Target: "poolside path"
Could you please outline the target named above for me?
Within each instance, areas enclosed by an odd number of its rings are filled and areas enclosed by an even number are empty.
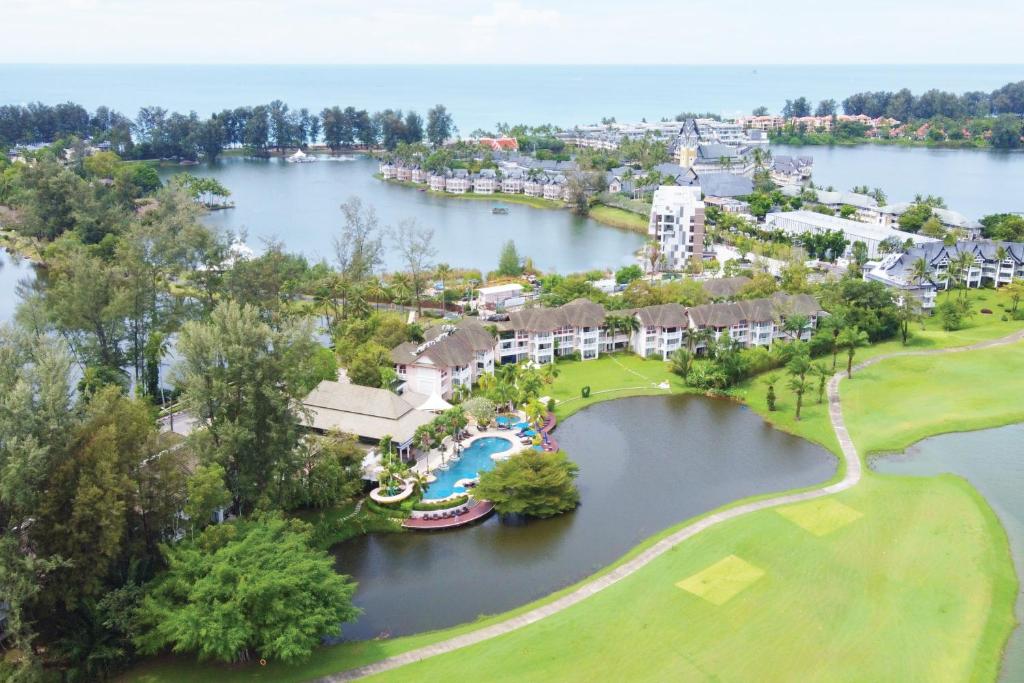
[[[845,472],[839,481],[821,488],[756,500],[712,513],[672,533],[617,567],[556,600],[500,622],[439,642],[392,656],[367,665],[317,679],[317,683],[340,683],[391,670],[431,657],[449,653],[514,631],[553,615],[576,604],[631,575],[682,542],[715,525],[763,509],[820,498],[846,490],[856,485],[862,477],[862,463],[843,420],[838,388],[846,372],[838,372],[829,380],[828,389],[830,419],[840,445]],[[855,365],[853,370],[859,370],[894,357],[936,355],[976,350],[1006,345],[1024,340],[1024,329],[1005,337],[959,347],[918,351],[896,352],[877,356]]]

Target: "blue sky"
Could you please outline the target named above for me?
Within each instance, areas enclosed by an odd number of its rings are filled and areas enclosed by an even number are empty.
[[[379,0],[375,2],[337,0],[0,0],[0,62],[99,63],[598,63],[724,64],[975,63],[1021,63],[1020,32],[1024,24],[1024,3],[1019,0],[861,0],[845,3],[799,0],[776,2],[732,0],[474,0]]]

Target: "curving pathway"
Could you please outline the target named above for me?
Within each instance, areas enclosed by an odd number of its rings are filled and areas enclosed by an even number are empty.
[[[680,543],[717,524],[763,509],[810,500],[841,492],[855,486],[862,478],[862,463],[845,425],[840,402],[839,386],[845,372],[838,372],[828,381],[828,393],[830,421],[837,436],[845,466],[844,476],[837,482],[814,490],[780,495],[746,503],[711,514],[669,535],[604,575],[551,602],[489,626],[458,636],[383,659],[367,665],[317,679],[317,683],[340,683],[391,670],[431,657],[448,653],[509,633],[553,615],[578,603],[636,572]],[[1024,329],[1006,337],[958,347],[920,351],[896,352],[877,356],[855,365],[853,370],[860,370],[887,359],[903,356],[924,356],[969,351],[1005,345],[1024,340]]]

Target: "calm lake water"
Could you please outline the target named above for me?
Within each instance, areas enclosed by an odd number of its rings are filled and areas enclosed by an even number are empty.
[[[551,519],[512,525],[495,516],[477,526],[439,533],[378,534],[358,538],[334,547],[338,569],[360,582],[354,602],[366,611],[357,623],[343,627],[346,639],[367,639],[384,632],[399,635],[446,627],[520,606],[582,579],[615,560],[644,539],[672,525],[745,496],[805,486],[826,480],[836,471],[836,458],[820,447],[769,427],[759,416],[735,404],[696,397],[676,396],[631,398],[597,404],[564,421],[556,434],[563,448],[580,467],[579,486],[583,503],[576,511]]]
[[[930,476],[948,472],[964,477],[984,496],[999,518],[1008,535],[1018,578],[1024,577],[1024,475],[1024,425],[1019,424],[996,429],[938,436],[919,442],[904,453],[873,460],[873,468],[881,473]],[[1008,645],[1000,681],[1024,681],[1024,632],[1019,624]],[[1017,599],[1016,612],[1018,624],[1024,623],[1024,590]]]
[[[536,266],[546,271],[571,272],[600,268],[613,268],[635,262],[634,252],[642,246],[645,237],[633,232],[612,228],[572,214],[567,210],[538,209],[510,203],[508,215],[492,215],[493,201],[441,197],[373,178],[378,163],[362,155],[342,158],[323,157],[316,163],[289,164],[278,158],[263,160],[229,157],[210,165],[162,169],[164,179],[184,170],[197,175],[213,175],[230,190],[237,208],[213,212],[205,219],[209,224],[233,231],[248,231],[248,244],[258,250],[262,240],[278,238],[291,250],[301,252],[313,261],[333,258],[333,239],[339,232],[342,220],[339,204],[354,195],[375,208],[382,226],[393,226],[405,219],[415,218],[419,226],[433,228],[437,262],[489,271],[497,268],[501,245],[513,238],[521,255],[531,256]],[[385,269],[392,270],[405,267],[388,238]]]
[[[13,319],[17,307],[20,302],[16,292],[17,284],[22,281],[34,279],[35,275],[33,268],[28,261],[11,255],[4,251],[0,250],[0,325]]]
[[[282,99],[294,109],[305,107],[315,112],[334,104],[377,110],[387,108],[416,109],[422,114],[439,102],[447,106],[464,136],[477,128],[492,129],[497,122],[568,125],[596,122],[610,115],[621,121],[655,120],[689,110],[730,115],[747,113],[762,105],[779,112],[787,99],[805,96],[814,102],[831,97],[839,101],[855,92],[907,88],[918,94],[933,87],[953,91],[991,90],[1024,77],[1022,65],[617,65],[392,65],[0,65],[0,104],[40,101],[51,104],[73,100],[91,109],[104,104],[134,117],[140,107],[156,105],[184,112],[192,110],[205,117],[218,110]]]
[[[1024,212],[1024,153],[977,150],[958,150],[902,147],[865,144],[852,147],[794,146],[772,145],[771,150],[774,155],[809,155],[814,157],[813,181],[816,185],[833,186],[838,190],[848,190],[857,185],[882,188],[890,202],[911,201],[916,194],[942,196],[950,208],[974,219],[996,212]]]

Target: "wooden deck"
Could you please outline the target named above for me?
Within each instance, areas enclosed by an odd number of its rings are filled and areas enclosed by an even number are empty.
[[[409,518],[403,521],[402,526],[409,529],[422,530],[437,530],[453,528],[467,525],[486,518],[493,512],[494,506],[490,501],[479,501],[467,511],[455,517],[439,519],[433,519]]]

